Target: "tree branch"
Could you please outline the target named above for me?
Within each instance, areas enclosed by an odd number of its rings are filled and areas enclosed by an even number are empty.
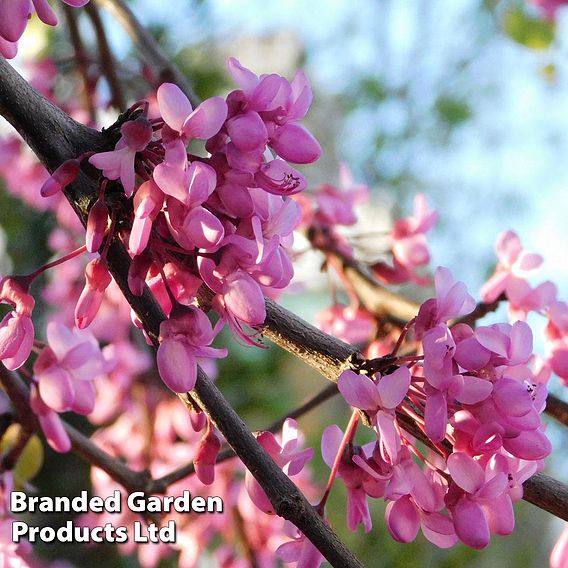
[[[213,382],[198,368],[197,382],[191,395],[218,429],[264,490],[278,515],[290,521],[301,530],[333,566],[340,568],[361,567],[360,561],[345,546],[318,514],[294,484],[274,462],[246,427],[244,423],[224,398]],[[30,87],[4,59],[0,57],[0,112],[26,139],[38,157],[51,172],[64,161],[75,157],[86,150],[84,142],[76,148],[68,142],[85,130]],[[134,296],[129,289],[127,281],[130,258],[122,243],[115,240],[109,248],[107,257],[109,269],[128,302],[138,316],[154,345],[158,346],[159,327],[165,316],[155,298],[146,287],[141,297]],[[66,195],[85,224],[87,209],[74,202],[74,196],[80,196],[87,205],[89,200],[97,195],[97,187],[86,175],[82,175],[66,189]],[[94,148],[100,148],[106,141],[104,134],[86,129],[94,143]],[[75,129],[75,133],[65,131]],[[63,140],[58,140],[60,132]]]
[[[95,3],[91,2],[84,7],[91,20],[97,39],[99,58],[101,69],[107,80],[111,93],[111,103],[116,109],[120,110],[126,108],[126,99],[124,95],[120,81],[116,72],[116,62],[109,45],[105,29],[100,16],[98,7]]]
[[[565,426],[568,426],[568,403],[562,400],[549,392],[547,399],[545,412],[552,417]]]
[[[186,95],[194,107],[199,104],[199,99],[194,92],[190,83],[177,67],[173,65],[168,57],[154,38],[140,23],[128,5],[122,0],[95,0],[95,3],[103,7],[111,13],[125,30],[140,53],[150,68],[156,71],[158,83],[169,82],[177,84]]]

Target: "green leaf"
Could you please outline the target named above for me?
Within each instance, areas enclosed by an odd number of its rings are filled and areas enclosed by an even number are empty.
[[[469,104],[464,100],[449,96],[441,95],[437,98],[434,107],[442,121],[451,126],[457,126],[470,119],[473,113]]]
[[[38,436],[34,434],[30,438],[18,458],[13,469],[14,480],[16,488],[20,488],[37,474],[43,465],[44,457],[43,446]],[[0,451],[2,455],[6,455],[18,440],[22,430],[20,424],[11,424],[4,434],[0,442]]]
[[[523,8],[511,8],[505,15],[503,25],[504,31],[516,42],[532,49],[545,49],[549,47],[555,38],[555,26],[553,22],[533,17],[524,12]]]

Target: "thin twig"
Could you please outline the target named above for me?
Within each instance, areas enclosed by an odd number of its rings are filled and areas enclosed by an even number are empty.
[[[121,25],[130,37],[132,41],[148,65],[157,75],[158,83],[169,82],[176,83],[192,103],[194,107],[199,104],[199,100],[187,78],[181,72],[170,60],[152,35],[140,23],[128,5],[122,0],[96,0],[96,3],[109,11]]]
[[[91,20],[97,39],[99,58],[101,69],[107,80],[111,94],[111,104],[118,110],[126,108],[126,99],[123,92],[122,86],[116,71],[116,62],[111,50],[103,23],[100,16],[98,7],[95,3],[91,2],[84,7]]]
[[[549,392],[547,399],[545,412],[550,416],[565,426],[568,426],[568,403],[562,400]]]
[[[93,124],[96,122],[96,110],[92,95],[93,83],[89,71],[89,59],[83,42],[80,33],[78,25],[78,19],[76,11],[66,4],[62,4],[69,28],[69,33],[75,54],[75,61],[82,80],[82,86],[81,93],[84,105],[89,114],[90,120]]]

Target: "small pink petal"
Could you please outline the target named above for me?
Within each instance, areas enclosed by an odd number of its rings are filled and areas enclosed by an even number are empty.
[[[160,113],[166,124],[175,131],[180,132],[186,119],[192,112],[192,107],[190,102],[184,93],[177,85],[170,83],[164,83],[157,89],[157,100]]]
[[[470,494],[474,494],[481,488],[485,481],[485,476],[484,471],[480,465],[468,455],[462,452],[454,452],[447,458],[447,467],[454,482],[461,488]]]
[[[409,388],[411,380],[411,375],[408,367],[400,367],[389,375],[383,376],[379,381],[377,387],[381,400],[382,406],[390,409],[394,409],[404,400]]]

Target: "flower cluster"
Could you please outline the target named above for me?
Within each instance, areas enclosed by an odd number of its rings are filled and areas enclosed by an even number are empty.
[[[134,217],[131,231],[124,236],[133,257],[130,286],[133,293],[141,295],[144,284],[148,284],[171,319],[161,325],[158,364],[161,376],[169,387],[178,392],[192,390],[196,379],[196,357],[223,357],[225,352],[207,347],[225,322],[244,343],[255,344],[254,335],[246,330],[264,323],[265,318],[264,295],[273,295],[288,284],[293,273],[287,250],[292,242],[292,232],[301,217],[297,203],[288,197],[306,188],[305,177],[284,160],[304,164],[316,161],[321,151],[317,140],[298,122],[305,116],[312,99],[310,86],[304,74],[299,72],[291,83],[277,74],[257,76],[231,57],[228,70],[240,87],[225,98],[212,97],[194,109],[180,89],[172,84],[162,84],[157,93],[158,118],[149,118],[147,105],[135,105],[131,110],[131,118],[120,127],[120,138],[114,150],[89,156],[90,163],[102,171],[99,198],[90,210],[87,226],[87,251],[95,253],[100,249],[108,227],[109,211],[104,200],[109,181],[120,180],[126,197],[133,197]],[[76,309],[77,326],[86,327],[94,318],[110,280],[106,267],[104,249],[87,270],[87,283]],[[43,193],[52,195],[72,181],[78,170],[75,162],[65,162],[44,184]],[[214,332],[204,314],[192,305],[203,283],[214,293],[211,303],[220,318]],[[208,158],[188,153],[186,147],[193,140],[204,140]],[[195,327],[187,328],[188,318],[195,322]]]
[[[51,26],[57,25],[58,21],[57,17],[47,0],[11,0],[0,3],[0,55],[8,59],[15,57],[17,52],[17,42],[21,37],[33,12],[37,13],[40,20],[44,23]],[[87,4],[90,0],[61,0],[70,6],[77,7],[81,7]]]
[[[435,275],[436,297],[423,303],[413,324],[415,350],[423,355],[401,359],[397,369],[386,374],[361,375],[350,370],[344,371],[338,382],[339,390],[347,402],[364,413],[377,435],[376,443],[359,448],[351,444],[344,452],[339,473],[348,488],[348,524],[353,530],[359,522],[369,531],[371,524],[366,497],[384,497],[389,503],[386,512],[387,525],[393,538],[402,542],[413,541],[420,527],[428,540],[442,547],[453,545],[458,539],[475,549],[487,546],[491,534],[510,534],[514,525],[512,502],[522,497],[522,482],[542,468],[542,460],[550,453],[551,445],[543,431],[540,415],[544,409],[547,392],[546,385],[531,371],[532,333],[526,322],[480,326],[475,329],[457,319],[470,313],[476,305],[463,283],[454,281],[448,269],[439,267]],[[405,432],[402,416],[412,417],[423,431],[432,448],[437,448],[445,458],[423,457],[416,448],[414,438]],[[335,428],[326,432],[322,448],[328,464],[339,447],[340,432]],[[426,465],[424,471],[412,460],[412,452]]]
[[[507,299],[511,316],[525,321],[529,313],[537,313],[548,319],[544,337],[547,355],[544,365],[552,370],[564,383],[568,385],[568,304],[558,298],[557,287],[550,281],[543,282],[533,288],[526,278],[535,274],[542,264],[542,256],[525,251],[517,234],[512,231],[505,231],[498,236],[495,247],[498,262],[495,273],[482,287],[481,296],[484,302],[491,303],[503,296]]]

